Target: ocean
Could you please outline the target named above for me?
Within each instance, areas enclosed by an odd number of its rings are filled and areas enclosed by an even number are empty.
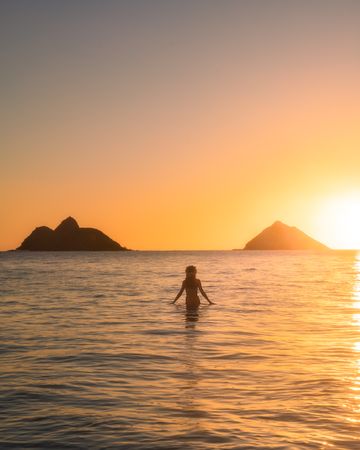
[[[52,253],[2,252],[0,258],[0,449],[82,449],[86,450],[151,449],[360,449],[360,256],[355,252],[250,252],[222,251],[180,252],[66,252]],[[216,305],[209,306],[205,300],[197,313],[186,313],[183,297],[175,305],[171,304],[183,280],[185,266],[195,264],[204,288]]]

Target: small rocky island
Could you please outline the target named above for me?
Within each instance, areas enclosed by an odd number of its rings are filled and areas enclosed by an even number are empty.
[[[300,230],[295,227],[288,226],[280,221],[277,221],[273,224],[264,230],[245,245],[244,250],[328,250],[329,248],[320,242],[315,240]]]
[[[102,232],[94,228],[81,228],[73,217],[68,217],[59,224],[54,230],[46,226],[42,226],[38,227],[25,239],[17,250],[44,251],[124,251],[129,250],[110,238]]]

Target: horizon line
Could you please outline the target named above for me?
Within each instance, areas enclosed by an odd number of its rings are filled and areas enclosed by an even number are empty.
[[[124,251],[101,250],[41,250],[18,250],[16,249],[0,250],[0,253],[12,252],[23,253],[43,253],[47,252],[56,253],[72,253],[70,252],[76,253],[80,252],[85,253],[91,252],[96,253],[120,253],[139,252],[210,252],[214,251],[233,252],[281,252],[317,252],[319,253],[337,251],[360,251],[360,248],[330,248],[318,250],[316,249],[258,249],[232,248],[230,249],[129,249],[129,251],[123,252]]]

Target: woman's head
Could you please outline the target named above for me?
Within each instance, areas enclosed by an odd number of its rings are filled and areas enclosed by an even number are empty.
[[[187,266],[185,271],[187,279],[188,278],[195,278],[197,271],[196,267],[192,265],[188,266]]]

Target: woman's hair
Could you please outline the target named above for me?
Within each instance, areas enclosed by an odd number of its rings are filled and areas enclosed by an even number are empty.
[[[186,276],[188,277],[195,276],[197,271],[196,266],[190,265],[191,266],[187,266],[185,272],[186,272]]]

